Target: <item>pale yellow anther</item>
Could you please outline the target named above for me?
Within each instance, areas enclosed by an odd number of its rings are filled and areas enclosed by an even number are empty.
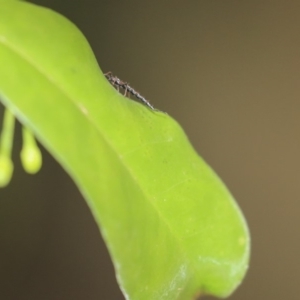
[[[26,128],[24,127],[22,128],[23,144],[22,149],[20,154],[21,160],[23,167],[27,173],[32,174],[33,174],[37,173],[40,169],[42,165],[42,157],[41,152],[36,142],[34,137],[30,131]]]

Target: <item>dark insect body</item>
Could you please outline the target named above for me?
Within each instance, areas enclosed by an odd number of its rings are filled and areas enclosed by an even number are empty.
[[[105,76],[108,80],[114,87],[121,88],[125,91],[125,97],[127,93],[127,92],[143,103],[147,106],[153,110],[155,110],[155,108],[151,105],[149,101],[147,100],[134,89],[126,82],[125,82],[121,80],[110,72],[107,73],[103,75],[105,75]]]

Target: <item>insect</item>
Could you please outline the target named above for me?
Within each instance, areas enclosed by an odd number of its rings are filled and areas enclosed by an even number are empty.
[[[105,76],[111,84],[119,90],[119,88],[122,88],[125,92],[125,97],[127,93],[127,92],[143,103],[147,106],[153,110],[155,110],[155,108],[151,105],[149,101],[147,100],[134,89],[126,82],[125,82],[121,80],[110,72],[104,74]]]

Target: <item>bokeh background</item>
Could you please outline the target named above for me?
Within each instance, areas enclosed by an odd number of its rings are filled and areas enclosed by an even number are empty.
[[[252,257],[249,271],[242,285],[229,299],[234,300],[299,299],[300,290],[299,277],[300,268],[299,257],[300,250],[299,233],[300,217],[299,181],[300,69],[300,2],[296,0],[258,0],[154,1],[36,0],[33,2],[46,6],[63,14],[73,21],[88,37],[103,72],[112,71],[121,78],[127,81],[150,100],[155,107],[167,112],[181,123],[196,149],[217,172],[229,187],[247,218],[252,238]],[[69,177],[48,153],[44,150],[44,166],[37,176],[26,175],[20,166],[18,155],[20,148],[20,128],[17,128],[14,153],[15,173],[11,183],[7,188],[0,190],[0,299],[13,300],[58,300],[62,299],[83,300],[119,300],[124,299],[117,285],[111,261],[93,218],[79,191]]]

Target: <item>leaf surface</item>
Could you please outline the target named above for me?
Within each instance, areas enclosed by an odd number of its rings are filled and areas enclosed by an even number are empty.
[[[206,163],[197,155],[180,126],[166,114],[154,111],[121,95],[105,79],[85,38],[75,26],[63,17],[50,10],[24,2],[0,0],[0,96],[3,103],[12,110],[19,120],[33,131],[39,140],[59,162],[73,179],[84,196],[106,241],[113,260],[119,283],[127,300],[190,299],[199,294],[210,294],[223,297],[229,295],[240,283],[247,269],[249,256],[249,234],[244,218],[228,190]]]

